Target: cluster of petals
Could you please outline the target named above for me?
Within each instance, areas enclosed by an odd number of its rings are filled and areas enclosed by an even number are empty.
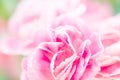
[[[41,80],[39,79],[46,80],[88,80],[92,80],[96,74],[97,74],[100,69],[100,67],[98,63],[96,58],[103,52],[103,47],[100,40],[99,36],[94,32],[90,32],[87,26],[83,24],[79,18],[62,16],[62,17],[59,18],[55,20],[54,24],[52,25],[50,30],[48,33],[48,37],[52,38],[49,40],[51,41],[39,43],[39,45],[32,54],[28,57],[24,59],[23,64],[23,70],[21,78],[21,80]]]
[[[95,78],[95,80],[103,80],[116,79],[120,78],[120,25],[119,21],[120,19],[120,15],[113,16],[112,11],[110,5],[106,5],[95,2],[91,0],[22,0],[16,9],[15,13],[11,18],[9,23],[9,27],[10,35],[2,41],[0,49],[3,53],[10,54],[20,54],[29,56],[23,59],[21,80],[77,80],[91,80]],[[102,50],[104,46],[104,51]]]

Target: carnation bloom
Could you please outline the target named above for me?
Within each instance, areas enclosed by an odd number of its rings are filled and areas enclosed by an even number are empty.
[[[9,26],[10,36],[6,38],[8,39],[3,40],[1,49],[4,53],[21,54],[27,54],[31,52],[40,42],[44,40],[43,38],[41,41],[41,32],[46,32],[43,30],[39,30],[44,28],[45,29],[50,26],[52,22],[53,22],[55,18],[59,17],[59,16],[67,14],[68,15],[73,15],[78,17],[81,18],[86,21],[89,26],[90,23],[94,23],[94,21],[99,21],[104,19],[108,17],[112,14],[109,6],[100,4],[100,3],[95,2],[91,1],[83,0],[22,0],[16,9],[15,13],[14,14],[11,18],[9,24]],[[34,25],[34,23],[39,23],[39,25]],[[33,24],[33,25],[31,24],[32,22]],[[40,36],[40,38],[37,37]]]
[[[79,18],[66,16],[62,16],[57,19],[54,22],[48,31],[46,32],[50,38],[50,41],[41,42],[35,49],[35,51],[28,57],[24,59],[23,64],[23,70],[21,78],[21,80],[63,80],[92,80],[96,74],[97,74],[100,69],[100,67],[96,59],[100,54],[101,52],[102,54],[103,48],[101,42],[98,35],[96,33],[89,31],[88,27],[87,27],[83,24]]]

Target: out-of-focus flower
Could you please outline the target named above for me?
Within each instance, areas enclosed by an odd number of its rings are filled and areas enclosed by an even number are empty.
[[[53,22],[55,23],[51,26],[50,33],[46,32],[51,39],[51,40],[47,42],[43,42],[39,44],[39,45],[35,50],[33,54],[32,54],[27,58],[23,61],[23,71],[21,80],[41,80],[39,79],[46,80],[88,80],[92,80],[96,74],[97,74],[100,69],[100,67],[97,62],[96,59],[99,54],[102,53],[103,49],[101,42],[98,35],[96,33],[92,32],[90,32],[88,28],[83,24],[79,18],[66,16],[62,16],[60,17]]]
[[[20,72],[20,67],[18,66],[20,66],[19,62],[20,63],[17,58],[19,57],[15,56],[12,56],[4,54],[1,50],[0,53],[0,80],[9,80],[7,79],[11,80],[15,80],[18,79]],[[5,36],[7,28],[7,21],[5,20],[0,16],[0,42],[1,40],[4,36]],[[4,6],[2,5],[0,5],[0,8],[1,10],[1,6]],[[1,15],[1,11],[0,11],[0,15]],[[2,4],[1,2],[0,4]],[[0,44],[1,46],[1,42]]]
[[[18,6],[15,13],[14,14],[11,18],[10,23],[10,29],[12,33],[17,33],[20,27],[25,24],[33,21],[36,19],[40,18],[41,20],[41,22],[39,23],[46,25],[44,24],[49,24],[45,22],[50,21],[55,19],[53,18],[61,15],[64,14],[70,14],[81,17],[85,18],[87,21],[87,19],[91,20],[91,19],[95,21],[95,20],[99,20],[107,18],[112,15],[112,11],[110,6],[108,5],[101,4],[97,2],[93,2],[92,0],[88,1],[89,0],[50,0],[52,1],[46,0],[23,0]]]
[[[3,44],[1,48],[4,53],[13,53],[11,54],[21,53],[26,54],[32,51],[29,50],[31,50],[37,46],[41,41],[42,40],[38,39],[40,34],[41,36],[42,34],[42,32],[38,31],[38,28],[41,27],[49,27],[54,20],[56,18],[60,16],[65,14],[69,15],[76,16],[83,19],[87,22],[88,25],[93,23],[95,21],[99,21],[109,17],[111,14],[112,16],[112,12],[109,6],[100,4],[100,3],[95,2],[86,0],[51,0],[24,0],[22,1],[21,1],[17,8],[15,13],[11,18],[9,25],[10,35],[7,40],[2,40],[5,42],[2,42]],[[35,22],[40,24],[38,25],[31,25],[31,23],[33,23],[36,21],[38,21],[39,18],[39,22],[37,22]],[[32,36],[31,34],[32,32]],[[36,31],[38,32],[35,32]],[[33,45],[34,44],[36,45]]]
[[[47,30],[48,31],[46,27],[40,25],[42,24],[39,24],[40,20],[38,20],[40,19],[36,20],[28,24],[26,24],[22,27],[19,29],[20,36],[19,34],[18,36],[16,35],[12,36],[12,38],[10,37],[8,37],[7,41],[4,43],[3,44],[2,49],[1,47],[2,51],[4,51],[6,53],[11,54],[7,52],[12,52],[12,54],[21,53],[21,54],[25,53],[23,54],[31,53],[32,51],[40,42],[47,41],[49,40],[49,38],[46,34]],[[8,45],[8,47],[5,47],[4,44]],[[9,51],[8,49],[9,46]]]

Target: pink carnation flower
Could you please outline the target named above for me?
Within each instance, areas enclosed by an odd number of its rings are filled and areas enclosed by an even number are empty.
[[[92,80],[96,74],[97,74],[100,69],[100,67],[96,59],[99,54],[102,53],[103,49],[101,42],[97,34],[89,31],[88,27],[87,27],[82,23],[80,19],[73,17],[68,17],[62,16],[54,21],[54,24],[53,24],[48,32],[45,33],[49,34],[47,36],[51,38],[50,41],[40,43],[39,45],[32,54],[28,57],[24,59],[23,64],[23,70],[21,78],[21,80]]]
[[[21,54],[27,54],[31,52],[40,42],[44,41],[44,39],[40,39],[42,35],[41,33],[46,31],[44,30],[39,30],[43,28],[45,29],[50,26],[54,19],[62,15],[67,15],[76,16],[80,18],[81,18],[86,21],[88,25],[92,23],[94,23],[94,21],[99,21],[109,17],[112,14],[111,11],[110,7],[96,2],[85,0],[24,0],[22,1],[21,1],[16,10],[13,16],[11,17],[9,25],[10,34],[11,34],[7,39],[3,40],[3,44],[1,48],[4,53]],[[36,24],[38,25],[33,25]],[[39,26],[38,24],[39,22]]]

